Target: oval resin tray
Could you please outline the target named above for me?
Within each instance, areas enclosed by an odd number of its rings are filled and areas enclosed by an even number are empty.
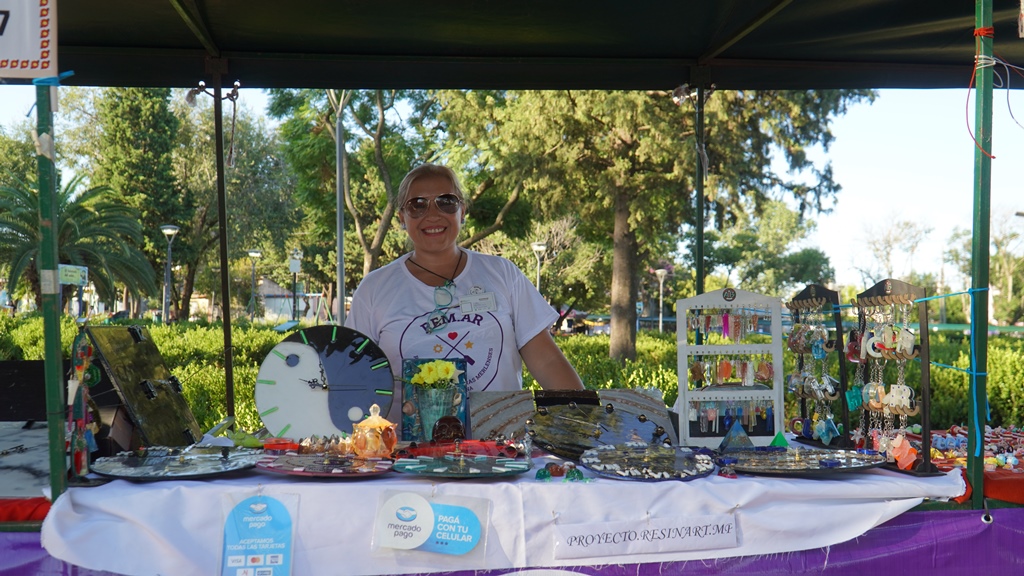
[[[716,469],[711,455],[688,448],[648,444],[641,442],[629,442],[624,444],[604,445],[584,451],[580,458],[580,464],[598,476],[622,480],[653,481],[675,480],[687,481],[708,476]]]

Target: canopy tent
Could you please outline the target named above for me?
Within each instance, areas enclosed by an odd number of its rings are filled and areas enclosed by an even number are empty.
[[[715,83],[719,89],[945,88],[968,86],[974,57],[974,15],[965,1],[897,2],[890,0],[654,0],[633,3],[609,0],[583,2],[451,0],[445,2],[318,0],[287,4],[272,0],[96,0],[59,3],[59,61],[61,69],[76,71],[65,83],[95,86],[156,86],[189,87],[207,76],[206,59],[221,59],[226,78],[248,87],[377,88],[670,89],[680,84]],[[1019,3],[1003,0],[993,14],[1000,55],[1008,61],[1024,62],[1024,43],[1015,41]]]
[[[992,55],[993,37],[1000,40],[997,56],[1010,62],[1024,62],[1024,44],[1016,40],[1019,3],[1004,2],[994,11],[990,0],[977,0],[974,14],[962,0],[942,0],[924,3],[865,0],[838,2],[803,0],[658,0],[629,4],[604,0],[569,2],[455,0],[431,4],[403,0],[375,3],[346,0],[313,0],[289,6],[269,0],[148,0],[99,0],[61,3],[57,21],[60,70],[76,72],[64,84],[99,86],[195,86],[200,79],[212,82],[220,144],[221,84],[238,80],[246,87],[375,88],[669,89],[685,83],[698,90],[729,89],[946,88],[978,84],[976,133],[983,148],[991,147],[991,68],[974,68],[975,54]],[[989,157],[980,151],[976,156],[974,242],[975,290],[988,287]],[[58,430],[61,412],[59,363],[48,380],[51,427]],[[978,384],[971,397],[974,404],[985,401],[985,331],[976,340]],[[217,153],[222,229],[221,260],[226,260],[222,153]],[[229,405],[232,412],[229,318],[224,318]],[[985,322],[988,302],[980,297],[972,318]],[[50,472],[56,493],[61,492],[62,479]],[[976,410],[971,416],[972,429],[981,424]],[[975,29],[993,28],[975,41]],[[40,119],[40,133],[48,132],[51,124]],[[222,264],[222,284],[227,284],[227,266]],[[975,490],[975,505],[981,505],[981,490]],[[56,325],[56,312],[47,322]]]

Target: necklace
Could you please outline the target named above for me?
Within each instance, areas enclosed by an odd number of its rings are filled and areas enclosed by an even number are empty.
[[[459,258],[450,278],[437,273],[419,264],[410,257],[408,261],[417,267],[433,275],[445,280],[446,285],[450,285],[455,286],[454,279],[460,266],[464,256],[464,252],[460,248],[459,253]]]

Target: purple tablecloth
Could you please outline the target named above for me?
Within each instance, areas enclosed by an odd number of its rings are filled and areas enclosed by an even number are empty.
[[[904,575],[981,574],[1024,574],[1024,556],[1018,548],[1024,540],[1024,508],[992,510],[992,523],[985,523],[981,511],[937,511],[905,513],[852,540],[826,548],[761,556],[750,556],[701,561],[658,563],[637,563],[569,568],[464,571],[447,574],[455,576],[516,576],[572,574],[592,576],[660,576],[666,574],[708,575],[713,574],[765,575],[770,574],[826,574],[830,575],[888,573]],[[0,574],[43,576],[108,576],[112,573],[81,569],[53,558],[40,546],[39,533],[0,533]],[[322,574],[343,574],[344,567],[325,567]]]

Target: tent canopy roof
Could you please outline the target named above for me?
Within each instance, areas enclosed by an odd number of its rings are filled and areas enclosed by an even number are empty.
[[[929,88],[967,87],[971,79],[975,51],[973,3],[962,0],[935,0],[927,3],[885,0],[649,0],[642,2],[521,0],[515,3],[486,0],[448,0],[441,2],[342,0],[308,0],[293,3],[276,0],[95,0],[58,4],[58,63],[61,71],[75,71],[65,85],[189,87],[221,70],[226,84],[238,80],[244,87],[379,88],[670,89],[682,83],[732,89]],[[1024,42],[1017,37],[1018,2],[1002,2],[994,11],[996,54],[1009,62],[1024,63]]]

